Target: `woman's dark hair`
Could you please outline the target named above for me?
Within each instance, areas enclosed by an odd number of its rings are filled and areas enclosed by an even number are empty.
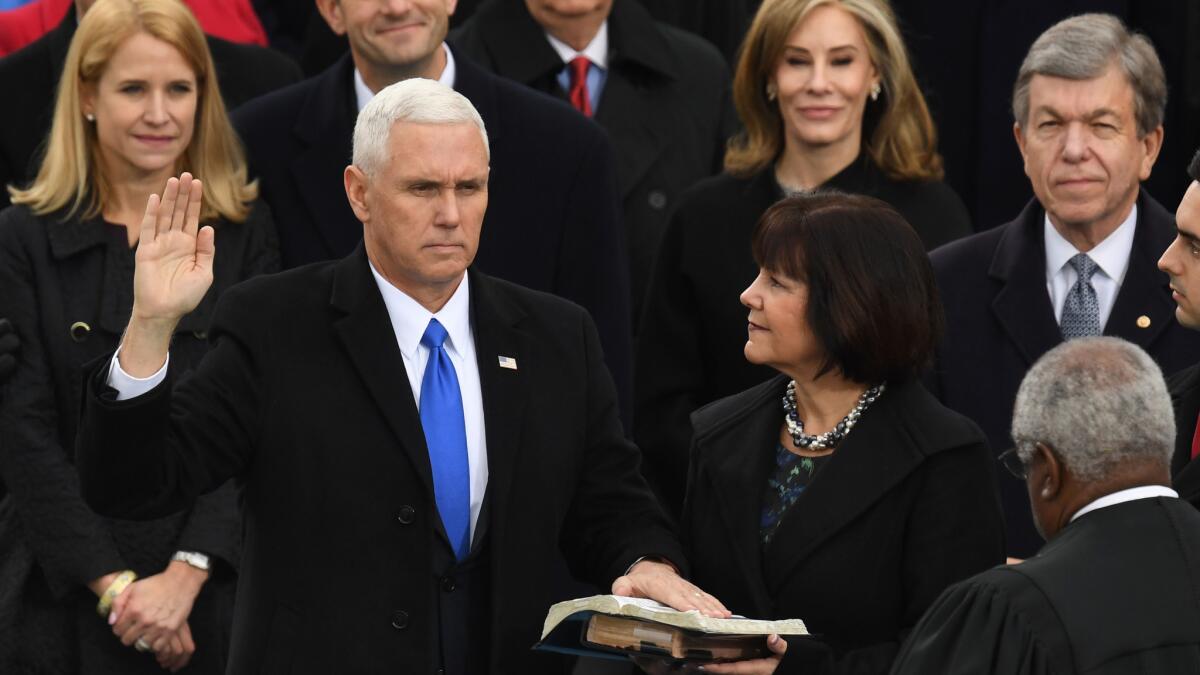
[[[914,376],[929,363],[943,330],[944,319],[932,268],[919,236],[897,211],[878,199],[827,191],[784,199],[767,210],[759,220],[752,241],[752,254],[759,267],[806,283],[808,291],[806,318],[809,328],[828,355],[817,377],[837,368],[848,379],[866,384]]]
[[[1200,150],[1198,150],[1190,162],[1188,169],[1188,174],[1193,180],[1200,181]]]

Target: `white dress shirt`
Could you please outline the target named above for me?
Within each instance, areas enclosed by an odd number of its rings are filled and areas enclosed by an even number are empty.
[[[470,482],[470,535],[473,539],[488,481],[488,470],[484,416],[481,388],[473,334],[470,322],[469,284],[466,275],[450,299],[435,315],[381,277],[372,264],[371,270],[384,301],[403,360],[410,387],[419,411],[421,385],[430,350],[420,345],[420,341],[431,319],[436,317],[448,334],[444,347],[456,372],[463,404]],[[117,401],[134,398],[148,392],[165,379],[169,357],[160,370],[148,378],[133,378],[120,367],[118,349],[109,366],[108,384],[118,392]]]
[[[357,68],[355,67],[353,77],[357,108],[360,112],[375,95],[366,84]],[[441,47],[446,55],[446,65],[436,81],[454,89],[456,74],[456,66],[452,52],[443,41]]]
[[[1168,487],[1157,485],[1130,488],[1106,495],[1088,504],[1079,510],[1071,517],[1070,523],[1087,513],[1099,509],[1135,500],[1159,497],[1168,497],[1177,498],[1179,493]]]
[[[1084,252],[1097,264],[1098,269],[1091,279],[1098,301],[1100,329],[1103,333],[1128,267],[1136,227],[1137,207],[1135,203],[1130,213],[1120,226],[1106,238],[1089,251]],[[1060,323],[1067,295],[1078,278],[1075,268],[1068,263],[1071,258],[1081,252],[1063,237],[1046,216],[1044,224],[1047,288],[1055,315],[1056,322]]]

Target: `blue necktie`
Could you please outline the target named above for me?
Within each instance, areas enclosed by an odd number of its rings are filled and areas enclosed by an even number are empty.
[[[436,319],[431,319],[420,343],[431,351],[422,380],[419,416],[427,443],[433,475],[435,497],[442,522],[458,560],[464,560],[470,550],[470,485],[464,413],[459,384],[454,367],[443,346],[448,333]]]
[[[1060,326],[1063,337],[1067,340],[1079,337],[1096,336],[1102,334],[1099,322],[1099,310],[1097,294],[1091,280],[1098,269],[1097,265],[1087,254],[1075,254],[1068,262],[1077,272],[1077,280],[1069,290],[1065,299]]]

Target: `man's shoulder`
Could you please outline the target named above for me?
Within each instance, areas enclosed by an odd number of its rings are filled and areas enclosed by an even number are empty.
[[[952,272],[977,274],[981,276],[985,274],[998,246],[1009,231],[1018,225],[1014,222],[1011,222],[953,241],[939,247],[930,253],[930,259],[935,271],[940,274]]]
[[[340,260],[330,260],[303,265],[280,272],[255,276],[240,282],[223,292],[219,301],[223,305],[235,305],[250,309],[259,317],[301,314],[315,307],[329,305],[335,269]]]
[[[343,75],[340,61],[321,73],[247,101],[231,113],[232,122],[246,144],[254,144],[256,137],[290,133],[296,122],[314,98],[333,93]],[[329,109],[334,110],[333,103],[329,102]]]

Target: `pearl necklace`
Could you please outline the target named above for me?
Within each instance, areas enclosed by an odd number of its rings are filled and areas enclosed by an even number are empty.
[[[787,429],[797,449],[816,451],[835,448],[841,442],[854,426],[868,406],[876,400],[885,390],[886,383],[881,383],[864,391],[851,411],[828,432],[818,435],[805,435],[803,423],[798,416],[795,394],[796,383],[793,379],[787,386],[786,393],[782,400]]]

